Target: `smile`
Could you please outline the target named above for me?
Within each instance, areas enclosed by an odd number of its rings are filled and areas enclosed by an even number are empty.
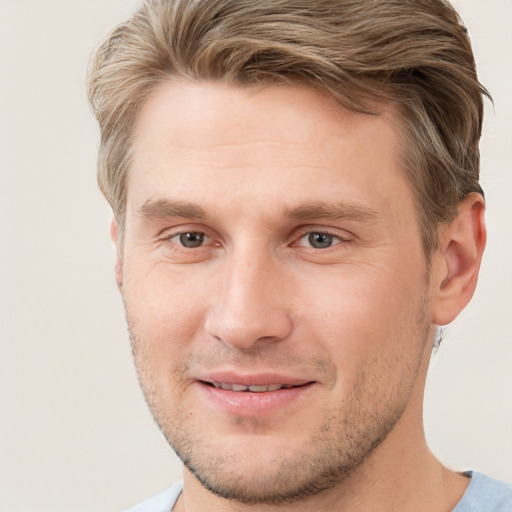
[[[232,415],[252,417],[275,413],[288,407],[307,396],[316,389],[316,381],[308,381],[285,377],[280,378],[276,376],[247,376],[243,377],[225,374],[224,378],[219,374],[214,377],[198,379],[196,382],[204,404],[218,411],[219,410]]]
[[[235,384],[220,382],[212,382],[207,384],[213,385],[213,387],[225,390],[240,392],[248,392],[259,393],[277,391],[281,389],[288,389],[296,386],[285,384],[281,385],[277,384],[259,385],[251,385]]]

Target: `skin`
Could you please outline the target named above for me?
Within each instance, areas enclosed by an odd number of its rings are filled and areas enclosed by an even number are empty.
[[[458,218],[440,229],[440,246],[429,262],[423,252],[413,196],[399,164],[398,139],[393,109],[383,106],[378,117],[348,112],[320,93],[297,86],[274,86],[259,90],[237,88],[221,83],[193,83],[179,80],[165,83],[146,100],[135,127],[133,159],[128,185],[126,234],[117,265],[117,280],[124,300],[139,378],[150,408],[163,433],[185,463],[184,490],[176,510],[352,510],[452,510],[467,486],[467,479],[443,468],[427,449],[422,426],[423,389],[436,326],[451,321],[472,296],[485,239],[482,198],[474,193],[460,206]],[[280,392],[235,394],[242,402],[225,406],[225,394],[204,383],[220,372],[235,381],[294,379],[301,384],[287,399],[267,407]],[[116,240],[115,220],[111,232]]]

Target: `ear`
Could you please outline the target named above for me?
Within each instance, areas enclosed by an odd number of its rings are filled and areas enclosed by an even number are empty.
[[[119,290],[121,291],[122,289],[123,276],[122,269],[122,261],[120,253],[120,248],[118,242],[118,225],[114,216],[111,221],[110,232],[111,238],[115,246],[116,250],[116,255],[115,272],[116,282]]]
[[[485,205],[483,197],[477,193],[472,193],[458,205],[458,215],[450,223],[442,225],[440,229],[440,245],[434,256],[432,277],[433,295],[433,322],[438,325],[445,325],[453,321],[469,302],[473,295],[476,285],[481,261],[486,241],[486,233],[484,217]]]

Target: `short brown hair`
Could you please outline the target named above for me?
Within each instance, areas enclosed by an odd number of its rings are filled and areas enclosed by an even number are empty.
[[[437,245],[437,226],[452,219],[457,213],[457,204],[473,191],[482,193],[479,183],[479,142],[483,115],[482,95],[489,93],[478,83],[474,59],[466,30],[453,8],[443,0],[162,0],[148,0],[130,19],[113,30],[94,55],[89,74],[89,99],[101,128],[101,142],[98,167],[99,184],[118,220],[121,239],[124,227],[131,141],[134,123],[145,98],[164,81],[175,76],[198,80],[222,80],[237,86],[298,83],[329,92],[343,107],[369,114],[375,114],[370,105],[380,102],[391,102],[397,105],[403,138],[402,151],[403,166],[416,197],[420,227],[426,254],[430,255]]]

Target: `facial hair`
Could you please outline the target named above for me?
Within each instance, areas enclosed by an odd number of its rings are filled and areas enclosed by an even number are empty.
[[[412,357],[403,361],[391,360],[383,363],[382,355],[378,355],[361,370],[341,403],[326,405],[324,419],[310,434],[308,442],[296,448],[292,454],[268,460],[254,455],[254,460],[248,462],[249,454],[224,447],[207,440],[204,433],[209,428],[181,405],[179,396],[171,390],[164,390],[152,378],[152,363],[147,349],[149,341],[136,334],[134,326],[130,328],[133,351],[140,382],[148,404],[158,425],[169,443],[188,469],[207,490],[220,497],[246,504],[275,504],[291,503],[334,487],[354,473],[386,438],[399,420],[407,406],[420,366],[430,327],[426,319],[427,301],[425,295],[419,303],[416,325],[407,332],[396,333],[400,337],[407,336],[416,347]],[[266,361],[278,366],[285,363],[269,349],[242,355],[226,346],[221,353],[190,356],[177,364],[178,375],[201,360],[243,361],[244,365]],[[388,364],[403,364],[401,377],[385,395],[378,389],[381,384],[379,373]],[[326,372],[336,371],[328,361],[315,360],[308,362],[318,370],[322,365]],[[302,362],[286,360],[287,368],[296,366],[299,375]],[[256,438],[258,429],[257,419],[251,425]],[[181,378],[177,377],[177,387]]]

